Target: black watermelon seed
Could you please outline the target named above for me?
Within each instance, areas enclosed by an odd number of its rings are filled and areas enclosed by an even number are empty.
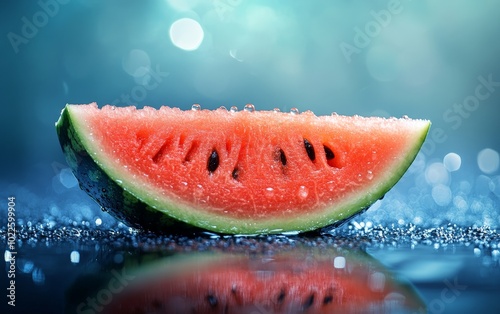
[[[216,150],[214,148],[212,152],[210,155],[207,163],[207,167],[208,171],[212,173],[218,168],[219,164],[219,156]]]
[[[329,147],[325,146],[324,145],[324,149],[326,157],[327,160],[331,160],[331,159],[335,158],[335,156],[333,152]]]
[[[218,300],[214,295],[210,294],[208,295],[207,295],[206,299],[209,304],[212,308],[216,307],[218,304]]]
[[[312,294],[306,299],[302,305],[302,309],[305,310],[306,310],[313,305],[315,296],[314,293],[310,293]]]
[[[326,305],[332,302],[333,300],[333,296],[331,295],[326,295],[323,300],[323,305]]]
[[[286,294],[284,289],[282,289],[279,294],[277,298],[277,302],[279,303],[283,303],[283,302],[285,298]]]
[[[306,139],[304,139],[304,145],[307,153],[310,160],[313,161],[315,160],[315,153],[313,145]]]
[[[276,151],[275,160],[281,162],[283,166],[286,166],[287,162],[287,159],[285,154],[283,150],[281,148]]]
[[[233,179],[236,180],[238,180],[239,176],[239,169],[236,167],[235,167],[232,172],[232,174],[231,174]]]

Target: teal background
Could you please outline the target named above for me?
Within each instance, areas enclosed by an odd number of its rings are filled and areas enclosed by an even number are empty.
[[[3,196],[16,195],[23,219],[50,219],[63,215],[71,221],[103,219],[113,223],[78,187],[68,171],[55,133],[54,124],[66,103],[89,103],[127,105],[127,98],[138,107],[168,105],[188,109],[195,102],[206,108],[236,105],[241,109],[246,103],[252,103],[259,109],[312,110],[319,115],[335,112],[348,115],[407,116],[432,120],[432,130],[416,163],[385,199],[359,218],[360,222],[438,225],[448,223],[500,226],[499,200],[500,180],[498,169],[486,173],[478,167],[478,153],[487,147],[499,153],[498,124],[500,109],[500,1],[410,1],[251,1],[247,0],[187,1],[98,1],[68,0],[10,1],[0,3],[1,94],[0,125],[1,130],[0,185]],[[198,50],[186,51],[174,46],[169,37],[169,29],[173,22],[185,16],[197,20],[203,29],[204,38]],[[461,167],[456,171],[443,170],[443,159],[450,151],[461,156]]]

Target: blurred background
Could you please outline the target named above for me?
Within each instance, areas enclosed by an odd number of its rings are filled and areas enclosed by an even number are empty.
[[[318,115],[330,114],[390,116],[430,119],[433,124],[428,138],[414,164],[396,187],[354,222],[359,228],[366,224],[413,224],[427,226],[446,224],[500,226],[499,126],[500,100],[500,2],[492,0],[478,2],[459,0],[426,1],[396,0],[368,1],[334,1],[166,0],[134,1],[60,0],[10,1],[0,3],[2,74],[0,84],[3,101],[1,105],[0,186],[4,200],[16,195],[18,223],[41,219],[52,225],[61,219],[98,225],[116,223],[81,190],[67,166],[56,135],[54,124],[66,103],[89,103],[159,107],[165,105],[188,109],[195,102],[208,109],[253,103],[258,109],[267,110],[277,107],[285,112],[296,106],[301,111],[310,109]]]

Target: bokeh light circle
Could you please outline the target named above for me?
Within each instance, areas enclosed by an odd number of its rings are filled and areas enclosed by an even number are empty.
[[[449,171],[451,172],[459,170],[461,166],[461,159],[460,155],[457,154],[452,152],[453,153],[448,153],[443,159],[443,163],[445,168]]]
[[[200,24],[196,21],[190,18],[183,18],[178,20],[177,20],[171,25],[169,34],[172,42],[175,46],[183,50],[190,51],[198,49],[202,42],[204,37],[204,32]]]
[[[441,162],[436,162],[431,164],[426,168],[425,173],[425,178],[428,184],[435,186],[439,184],[449,185],[449,172]]]
[[[477,160],[478,165],[481,171],[487,174],[491,174],[497,171],[499,167],[500,161],[500,157],[498,152],[494,150],[489,148],[485,148],[478,153]]]

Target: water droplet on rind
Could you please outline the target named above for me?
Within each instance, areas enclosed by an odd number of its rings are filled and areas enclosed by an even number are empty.
[[[197,104],[193,104],[191,108],[191,110],[196,111],[200,111],[201,109],[201,105]]]
[[[255,108],[253,104],[247,104],[245,105],[243,110],[249,112],[254,112],[255,110]]]

